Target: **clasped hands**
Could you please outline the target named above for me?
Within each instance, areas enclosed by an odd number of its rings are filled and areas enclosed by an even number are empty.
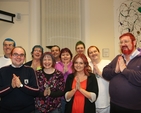
[[[82,89],[81,88],[80,81],[78,76],[76,76],[76,84],[75,91],[78,90]]]
[[[123,71],[126,67],[126,65],[122,56],[119,56],[116,64],[115,73],[119,73]]]
[[[78,89],[81,93],[81,89],[82,90],[80,83],[80,80],[78,76],[75,77],[76,83],[76,84],[74,88],[70,91],[68,93],[66,98],[68,99],[72,98],[72,97]]]
[[[51,92],[50,87],[47,87],[44,91],[44,96],[49,96]]]
[[[102,73],[99,69],[96,63],[94,61],[93,63],[93,73],[96,75],[102,76]]]
[[[68,70],[68,62],[65,62],[64,65],[63,73],[67,72]]]
[[[21,82],[19,78],[19,77],[14,74],[13,73],[12,83],[11,84],[13,88],[17,88],[15,87],[19,88],[21,84]]]

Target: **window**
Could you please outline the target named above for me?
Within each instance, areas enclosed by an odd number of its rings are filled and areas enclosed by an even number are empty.
[[[81,1],[83,0],[45,0],[41,2],[42,11],[41,9],[42,19],[42,42],[43,46],[47,46],[56,45],[60,46],[60,48],[68,47],[72,52],[73,54],[75,50],[75,45],[78,40],[82,40],[83,41],[81,34],[81,28],[82,24],[81,19]]]

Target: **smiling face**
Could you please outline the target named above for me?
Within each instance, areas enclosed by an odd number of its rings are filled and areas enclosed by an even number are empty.
[[[14,42],[12,41],[4,41],[3,45],[3,49],[4,53],[6,56],[10,55],[12,50],[14,47]]]
[[[90,47],[88,50],[88,54],[89,58],[93,61],[101,59],[100,58],[100,53],[98,49],[94,47]]]
[[[25,60],[25,55],[26,57],[25,52],[22,48],[17,48],[19,47],[15,48],[14,48],[11,55],[12,64],[17,67],[21,66],[21,64],[22,66]]]
[[[47,69],[52,68],[53,62],[53,61],[50,55],[45,55],[43,59],[43,67]]]
[[[36,47],[35,49],[34,47],[34,50],[32,54],[32,56],[34,59],[38,59],[39,60],[41,58],[42,52],[41,48]]]
[[[52,55],[56,58],[58,58],[60,54],[60,49],[56,46],[54,47],[52,47],[51,50]]]
[[[78,46],[77,44],[76,51],[76,52],[80,54],[84,54],[85,53],[85,49],[83,45],[84,44],[79,44]]]
[[[126,55],[128,55],[132,54],[132,53],[135,49],[135,47],[136,41],[132,41],[130,37],[128,36],[124,36],[120,38],[120,44],[121,52]]]
[[[83,72],[84,70],[85,65],[82,59],[82,57],[81,59],[80,57],[76,59],[74,63],[74,69],[78,72]]]
[[[71,54],[70,56],[69,52],[63,52],[61,55],[61,61],[64,63],[69,63],[71,60]]]

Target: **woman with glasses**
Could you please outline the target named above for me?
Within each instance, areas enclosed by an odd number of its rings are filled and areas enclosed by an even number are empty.
[[[38,45],[35,45],[32,49],[31,56],[32,54],[32,60],[28,62],[27,62],[24,64],[30,66],[35,70],[40,70],[41,68],[41,66],[40,59],[43,53],[43,49],[42,46]]]

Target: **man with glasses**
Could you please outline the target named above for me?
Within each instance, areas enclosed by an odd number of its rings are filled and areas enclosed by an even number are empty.
[[[110,81],[109,87],[110,99],[111,103],[110,104],[110,113],[141,113],[141,52],[137,50],[136,45],[137,44],[136,39],[133,34],[129,33],[124,33],[126,34],[123,34],[119,37],[121,53],[123,53],[118,55],[111,61],[112,62],[105,67],[104,67],[102,76],[107,80]]]
[[[0,70],[0,95],[1,99],[0,104],[0,113],[34,113],[35,106],[34,99],[37,95],[38,95],[39,91],[38,87],[34,70],[31,67],[23,65],[24,62],[26,57],[26,53],[24,49],[20,46],[16,46],[11,52],[11,58],[12,64],[8,66],[2,67]]]
[[[16,44],[14,40],[10,38],[6,38],[3,42],[3,46],[4,56],[0,57],[0,68],[7,65],[11,64],[11,60],[10,57],[12,49],[16,46]]]

